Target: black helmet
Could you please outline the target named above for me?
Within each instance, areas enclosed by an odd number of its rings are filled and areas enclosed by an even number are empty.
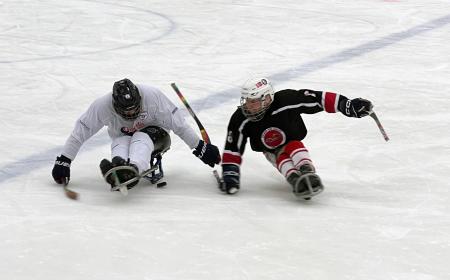
[[[114,83],[113,88],[113,96],[112,100],[113,106],[116,112],[125,119],[130,120],[136,119],[140,113],[141,105],[141,97],[138,89],[130,80],[125,78],[121,80]]]

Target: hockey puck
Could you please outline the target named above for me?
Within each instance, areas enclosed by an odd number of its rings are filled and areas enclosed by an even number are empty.
[[[157,188],[160,188],[165,186],[168,184],[165,182],[159,182],[161,183],[157,183]]]

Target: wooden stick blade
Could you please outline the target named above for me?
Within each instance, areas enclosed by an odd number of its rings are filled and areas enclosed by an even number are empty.
[[[65,178],[63,180],[63,188],[66,196],[71,199],[73,200],[77,200],[78,198],[78,193],[73,191],[68,188],[68,180],[69,179]]]
[[[71,190],[66,187],[64,187],[65,193],[65,195],[69,198],[73,200],[78,200],[78,193],[75,192]]]

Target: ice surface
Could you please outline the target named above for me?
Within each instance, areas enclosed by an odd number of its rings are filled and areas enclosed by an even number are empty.
[[[45,0],[40,1],[6,0],[0,2],[0,134],[0,279],[109,279],[193,280],[212,279],[315,279],[438,280],[450,279],[450,183],[450,111],[450,1],[378,1],[374,0],[338,1],[199,0],[195,1],[68,1]],[[350,119],[338,114],[322,113],[303,117],[310,131],[305,141],[326,188],[324,192],[309,202],[296,200],[289,187],[262,155],[247,150],[242,168],[242,190],[237,196],[222,195],[217,189],[210,168],[193,156],[185,144],[174,135],[172,149],[164,158],[167,187],[157,188],[142,182],[126,197],[110,192],[100,175],[98,162],[109,155],[109,141],[104,131],[89,140],[73,163],[70,187],[81,195],[79,201],[68,200],[50,176],[53,162],[78,117],[94,99],[110,90],[114,81],[125,77],[159,87],[179,106],[184,107],[170,87],[170,82],[176,82],[207,129],[213,142],[222,148],[228,118],[240,101],[237,87],[251,74],[267,75],[278,88],[305,88],[334,91],[350,97],[364,97],[373,101],[379,117],[392,141],[386,143],[371,118]]]

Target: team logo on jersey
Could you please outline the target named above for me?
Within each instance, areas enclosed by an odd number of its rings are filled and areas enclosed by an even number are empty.
[[[135,132],[144,128],[149,125],[145,122],[146,118],[147,120],[148,114],[145,110],[144,112],[141,112],[138,117],[134,121],[132,127],[121,127],[121,129],[120,129],[122,133],[127,135],[132,136]]]
[[[133,128],[123,127],[120,129],[123,134],[130,136],[132,136],[136,130]]]
[[[266,147],[270,149],[274,149],[282,145],[286,142],[286,136],[284,132],[280,129],[275,127],[272,127],[265,129],[261,136],[261,140],[262,142]]]
[[[148,114],[145,110],[144,112],[141,112],[138,117],[140,120],[143,120],[147,118]]]

